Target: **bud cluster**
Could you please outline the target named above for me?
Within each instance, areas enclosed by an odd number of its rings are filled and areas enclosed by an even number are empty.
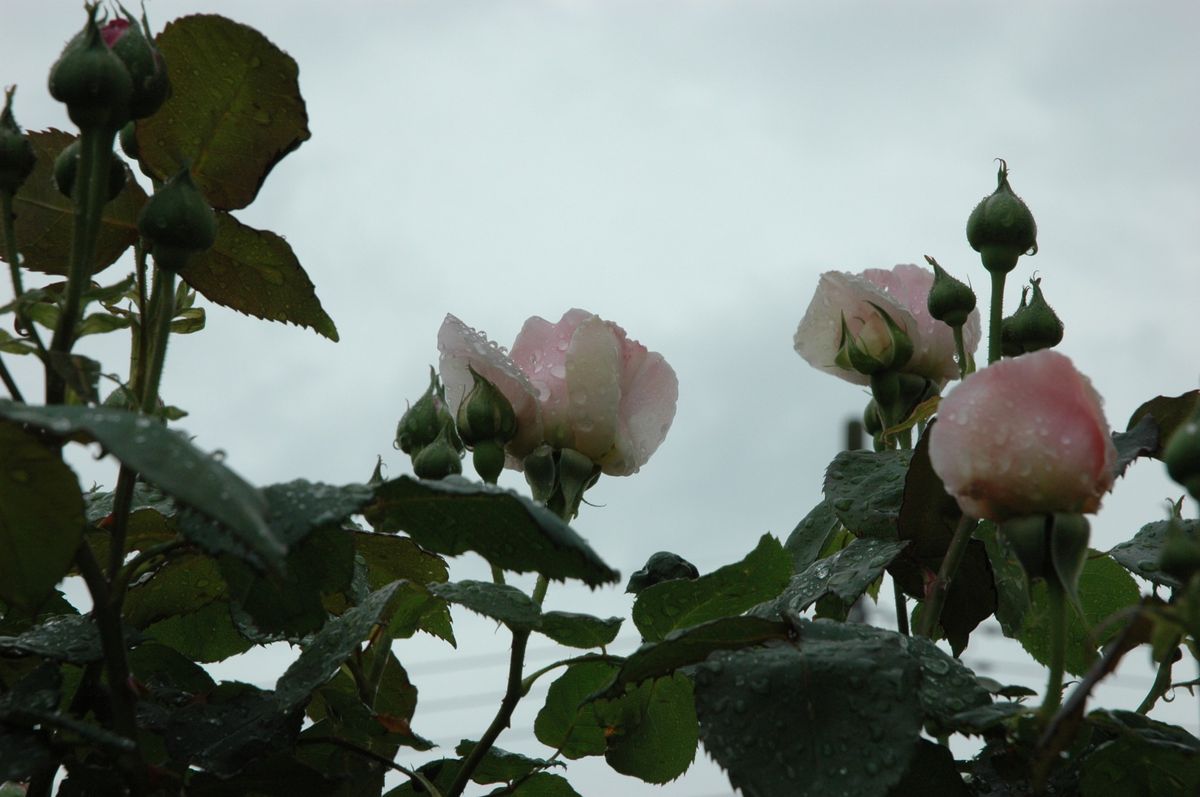
[[[455,429],[453,419],[446,404],[444,390],[435,372],[431,366],[429,388],[402,416],[397,426],[395,446],[411,457],[414,473],[421,479],[440,479],[453,474],[462,474],[461,458],[464,446]]]

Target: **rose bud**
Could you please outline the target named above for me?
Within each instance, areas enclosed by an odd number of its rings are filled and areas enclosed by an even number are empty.
[[[1032,290],[1032,296],[1026,304],[1027,290],[1023,290],[1020,305],[1012,315],[1002,320],[1002,354],[1010,357],[1045,349],[1051,348],[1061,342],[1064,329],[1062,322],[1045,300],[1040,285],[1040,279],[1030,279]]]
[[[462,474],[461,448],[458,446],[451,426],[446,425],[435,440],[422,448],[412,459],[414,474],[420,479],[439,480],[451,475]]]
[[[669,552],[661,551],[652,555],[641,569],[632,574],[627,582],[626,593],[637,594],[649,587],[665,581],[684,579],[696,579],[700,574],[694,565],[679,555]]]
[[[1006,161],[1000,160],[997,189],[982,200],[970,214],[966,229],[968,241],[974,250],[980,253],[983,264],[989,272],[1007,273],[1012,270],[1022,254],[1037,254],[1035,219],[1026,204],[1013,191],[1008,182]]]
[[[68,198],[72,198],[81,150],[80,139],[77,138],[63,150],[55,160],[54,169],[54,182],[59,191]],[[107,201],[114,200],[125,186],[128,177],[125,165],[117,158],[109,158],[108,190],[105,195]]]
[[[89,16],[85,28],[68,43],[50,71],[48,85],[51,96],[67,105],[69,118],[81,129],[104,129],[116,131],[129,119],[129,104],[133,91],[133,81],[125,64],[110,49],[103,39],[96,18],[98,4],[88,6]]]
[[[935,278],[933,272],[913,264],[903,264],[889,270],[869,269],[860,274],[832,271],[822,274],[816,290],[794,336],[795,350],[812,366],[856,384],[867,385],[871,378],[857,369],[850,358],[853,342],[860,350],[855,356],[867,355],[882,362],[889,356],[887,348],[893,341],[893,328],[903,333],[911,344],[912,354],[905,359],[897,355],[888,363],[901,372],[921,376],[932,381],[939,389],[960,374],[955,359],[956,349],[952,329],[929,314],[928,297]],[[962,330],[967,353],[975,352],[981,338],[979,312],[970,312]]]
[[[12,100],[16,86],[6,88],[4,109],[0,114],[0,192],[15,194],[34,168],[36,157],[31,143],[17,123],[12,112]]]
[[[164,59],[151,40],[148,23],[144,17],[141,25],[122,7],[125,19],[112,19],[101,28],[101,35],[105,43],[124,64],[132,80],[132,90],[129,102],[129,118],[135,120],[151,116],[170,95],[171,89]]]
[[[177,272],[185,266],[188,256],[210,249],[216,239],[216,215],[190,177],[190,170],[185,167],[155,192],[142,209],[138,219],[138,231],[149,243],[157,265]]]
[[[444,426],[451,423],[451,417],[445,405],[443,389],[438,381],[436,373],[431,366],[430,371],[430,386],[418,401],[409,407],[402,416],[397,427],[395,442],[398,448],[406,454],[414,455],[438,438]]]
[[[932,466],[964,512],[973,517],[1000,521],[1015,517],[1056,512],[1095,512],[1115,479],[1116,452],[1102,408],[1101,398],[1066,356],[1047,350],[1000,361],[967,377],[941,400],[937,423],[931,428],[929,452]]]
[[[935,276],[928,295],[927,306],[930,316],[952,327],[962,327],[978,305],[976,295],[969,286],[950,275],[932,258],[927,256],[926,260],[933,267]]]
[[[506,466],[520,471],[527,456],[544,443],[557,453],[570,448],[611,476],[635,474],[664,440],[674,416],[678,390],[677,376],[661,355],[630,339],[620,327],[584,310],[572,309],[554,324],[536,316],[527,320],[509,353],[449,314],[439,331],[440,369],[450,407],[456,412],[473,384],[472,370],[489,381],[508,401],[517,420],[515,436],[506,444]]]

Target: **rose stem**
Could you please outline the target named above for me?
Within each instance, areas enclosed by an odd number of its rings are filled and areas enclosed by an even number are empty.
[[[989,365],[999,360],[1001,356],[1001,327],[1003,307],[1003,294],[1006,276],[1006,272],[998,271],[991,271],[991,288],[988,347],[988,361]]]
[[[1047,579],[1047,591],[1049,602],[1051,648],[1050,653],[1050,669],[1046,691],[1039,714],[1045,722],[1050,720],[1061,704],[1066,646],[1066,618],[1067,606],[1063,586],[1055,579]]]
[[[931,638],[936,631],[951,583],[958,570],[977,523],[976,519],[964,514],[959,521],[937,575],[930,588],[930,595],[922,612],[916,633],[920,636]]]

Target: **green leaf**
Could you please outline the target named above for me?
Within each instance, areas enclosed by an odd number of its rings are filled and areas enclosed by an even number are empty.
[[[127,317],[117,316],[107,313],[93,313],[83,318],[75,330],[78,338],[94,334],[103,334],[127,328],[131,325],[131,319]]]
[[[609,697],[620,696],[628,685],[634,685],[648,679],[670,675],[680,668],[701,662],[714,652],[724,650],[734,650],[788,638],[792,627],[787,623],[750,616],[722,618],[672,632],[662,641],[643,644],[621,664],[613,679],[606,687],[603,694]]]
[[[540,610],[528,596],[514,586],[478,581],[468,580],[464,581],[430,585],[429,589],[432,594],[449,602],[459,604],[477,613],[503,623],[512,629],[530,631],[538,627],[541,620]]]
[[[492,746],[486,753],[471,777],[472,781],[479,784],[510,783],[541,769],[545,769],[551,766],[565,766],[560,762],[554,762],[543,759],[532,758]],[[456,755],[465,760],[478,744],[474,741],[462,740],[455,748]]]
[[[1091,797],[1125,797],[1129,795],[1188,795],[1200,793],[1200,740],[1180,728],[1128,711],[1096,711],[1088,716],[1088,723],[1101,729],[1110,739],[1096,746],[1081,762],[1080,792]]]
[[[214,208],[229,210],[251,204],[268,173],[278,161],[310,137],[305,106],[298,87],[298,68],[294,60],[254,29],[217,15],[193,15],[171,21],[155,40],[167,64],[173,93],[156,114],[137,123],[137,138],[141,163],[162,180],[175,174],[186,163],[196,184]]]
[[[607,740],[606,759],[610,767],[620,773],[658,784],[667,783],[685,773],[694,759],[698,741],[698,725],[691,681],[682,674],[678,673],[672,676],[646,681],[628,690],[624,696],[610,700],[598,700],[594,703],[596,716],[604,729]]]
[[[880,539],[855,538],[848,546],[832,556],[818,560],[801,572],[793,576],[781,594],[755,608],[755,614],[760,617],[779,618],[789,613],[799,614],[825,595],[834,595],[846,605],[852,605],[883,572],[909,543],[902,541],[888,541]]]
[[[1095,657],[1098,647],[1118,633],[1120,624],[1109,625],[1103,634],[1089,641],[1089,632],[1112,614],[1137,602],[1140,598],[1138,587],[1129,573],[1110,557],[1095,551],[1090,551],[1079,582],[1079,595],[1084,615],[1082,619],[1068,606],[1066,653],[1064,667],[1066,671],[1075,675],[1083,675]],[[1018,640],[1028,653],[1044,665],[1048,665],[1051,647],[1049,605],[1045,583],[1039,580],[1033,584],[1032,602]]]
[[[315,287],[286,240],[274,233],[249,227],[226,213],[217,213],[217,238],[212,248],[191,257],[180,275],[186,283],[215,303],[258,318],[304,326],[333,341],[340,339],[334,323],[324,310],[315,292]]]
[[[617,667],[606,662],[589,661],[570,665],[563,674],[550,685],[543,708],[537,714],[534,725],[535,735],[540,742],[554,749],[560,750],[567,759],[603,754],[606,749],[605,731],[597,718],[594,704],[585,702],[588,698],[607,685],[617,671]]]
[[[229,595],[236,606],[245,611],[258,633],[297,640],[320,629],[328,617],[323,601],[324,596],[345,592],[349,588],[353,571],[353,545],[348,533],[336,526],[329,525],[309,533],[297,542],[282,534],[291,547],[280,574],[262,574],[249,565],[231,556],[223,556],[219,558],[220,571],[229,587]]]
[[[169,559],[146,580],[141,579],[127,591],[124,606],[124,621],[134,628],[143,628],[155,622],[175,615],[188,613],[219,599],[228,599],[228,592],[216,562],[210,557],[193,555]]]
[[[824,493],[842,524],[857,536],[893,540],[897,539],[897,522],[904,492],[905,478],[912,451],[890,450],[881,452],[847,451],[839,453],[827,468],[824,485]]]
[[[645,639],[652,641],[662,640],[670,631],[695,625],[712,619],[739,614],[779,594],[787,584],[792,572],[792,559],[783,549],[778,540],[769,535],[764,535],[754,550],[741,561],[724,567],[696,579],[668,581],[653,585],[638,594],[632,611],[633,620]]]
[[[542,614],[537,630],[560,644],[572,647],[586,649],[606,646],[614,640],[619,632],[623,619],[618,617],[604,619],[585,614],[572,613],[557,611],[550,611]]]
[[[438,481],[422,481],[403,476],[377,486],[375,501],[365,509],[365,516],[379,532],[405,531],[423,547],[441,554],[455,556],[470,551],[478,553],[493,565],[516,572],[536,572],[554,580],[578,579],[593,587],[619,581],[619,574],[604,564],[580,536],[549,510],[514,492],[497,487],[453,477]]]
[[[1159,396],[1144,403],[1133,412],[1127,425],[1127,430],[1132,431],[1147,414],[1153,418],[1158,428],[1158,446],[1149,455],[1161,460],[1161,449],[1180,425],[1186,422],[1200,404],[1200,390],[1193,390],[1174,397]]]
[[[182,435],[145,416],[122,410],[100,407],[92,408],[72,406],[34,407],[0,399],[0,417],[35,426],[60,436],[79,435],[99,443],[121,462],[138,471],[142,477],[178,499],[226,525],[243,544],[270,563],[277,563],[286,552],[286,547],[269,528],[264,518],[266,503],[264,496],[216,459],[201,452]]]
[[[1153,583],[1171,588],[1178,588],[1184,586],[1178,579],[1162,571],[1159,566],[1162,551],[1172,522],[1163,520],[1149,523],[1143,526],[1133,538],[1114,547],[1110,552],[1111,557],[1132,573]],[[1194,539],[1200,539],[1200,521],[1192,519],[1173,521],[1184,533]]]
[[[538,772],[523,780],[514,788],[504,787],[490,793],[489,797],[554,797],[581,797],[563,776],[557,774],[545,772]]]
[[[819,558],[824,548],[841,526],[836,513],[829,501],[823,500],[802,519],[784,543],[784,548],[793,557],[793,568],[795,572],[801,572]]]
[[[293,706],[282,710],[277,695],[243,683],[224,682],[207,694],[204,701],[192,701],[167,714],[166,728],[156,728],[163,734],[168,752],[173,759],[190,763],[219,776],[230,777],[237,774],[248,764],[271,753],[289,749],[300,730],[302,713]]]
[[[993,573],[997,596],[996,617],[1005,636],[1011,638],[1016,638],[1022,629],[1024,617],[1030,606],[1029,585],[1024,569],[1008,545],[999,537],[995,524],[990,521],[983,521],[975,533],[976,538],[982,541]]]
[[[37,158],[33,172],[14,196],[15,234],[23,267],[34,271],[65,276],[68,269],[74,213],[71,199],[59,192],[53,180],[54,163],[58,155],[77,137],[51,128],[45,131],[35,131],[28,134]],[[101,214],[101,227],[96,249],[93,273],[98,273],[112,264],[137,240],[136,219],[148,196],[131,177],[116,198],[105,205]],[[4,241],[4,232],[0,228],[0,242]],[[6,243],[0,252],[7,252]]]
[[[339,617],[330,620],[311,640],[300,655],[277,680],[275,699],[284,712],[305,702],[313,690],[325,683],[367,636],[373,626],[381,621],[391,599],[401,584],[397,582],[372,593],[360,604]]]
[[[972,792],[968,789],[956,768],[956,763],[953,755],[948,747],[923,739],[918,739],[908,769],[901,780],[887,793],[892,797],[908,797],[918,795],[927,795],[939,797],[971,797]]]
[[[50,596],[57,584],[67,575],[85,529],[83,499],[75,474],[63,463],[58,450],[12,423],[0,423],[0,599],[31,612]],[[4,401],[5,406],[23,407]]]
[[[154,643],[142,643],[127,653],[131,674],[152,690],[158,688],[180,691],[195,695],[207,693],[215,687],[215,683],[209,674],[191,660],[172,648],[165,645]]]
[[[15,684],[12,689],[0,696],[0,782],[11,780],[28,780],[33,773],[52,761],[50,746],[43,733],[35,730],[38,716],[54,712],[59,703],[62,677],[60,669],[52,664],[45,664],[32,671]]]
[[[1122,476],[1130,463],[1143,456],[1156,456],[1162,443],[1157,422],[1151,414],[1145,414],[1125,432],[1112,432],[1112,439],[1117,452],[1115,476]]]
[[[9,655],[31,655],[79,664],[102,660],[103,656],[99,633],[91,617],[83,615],[56,615],[44,618],[40,624],[15,636],[0,636],[0,652]]]
[[[924,719],[917,691],[921,672],[899,636],[862,639],[834,631],[819,639],[810,639],[805,631],[817,625],[805,622],[797,645],[783,644],[717,654],[696,671],[696,704],[705,750],[727,771],[732,786],[757,797],[823,797],[837,793],[871,797],[886,795],[907,770]]]
[[[424,550],[412,540],[408,538],[369,532],[353,531],[351,535],[356,551],[363,556],[367,566],[368,583],[371,589],[376,589],[395,580],[404,579],[420,584],[448,581],[448,569],[444,560],[439,556]]]
[[[175,650],[187,658],[197,662],[217,662],[250,649],[254,644],[239,632],[231,617],[231,607],[227,601],[214,601],[193,612],[176,615],[153,624],[145,629],[146,636]]]

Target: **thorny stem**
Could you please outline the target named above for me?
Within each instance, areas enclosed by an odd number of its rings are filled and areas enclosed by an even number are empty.
[[[136,797],[147,793],[145,765],[137,744],[138,733],[134,708],[135,697],[130,686],[130,674],[126,652],[126,645],[121,623],[120,607],[112,605],[109,585],[88,543],[83,541],[76,552],[76,563],[94,601],[92,614],[100,634],[114,721],[115,730],[135,744],[133,752],[122,757],[122,763],[129,773],[131,793]]]
[[[907,599],[900,585],[893,576],[892,580],[896,610],[897,627],[900,634],[906,636],[910,636],[909,621],[907,607]]]
[[[0,213],[5,241],[5,250],[4,255],[9,264],[11,279],[13,287],[16,317],[19,325],[34,343],[40,355],[45,355],[45,348],[40,336],[32,320],[28,318],[20,301],[24,294],[20,268],[20,259],[15,234],[13,199],[12,192],[0,191]]]
[[[445,797],[459,797],[462,793],[474,772],[504,729],[509,726],[513,712],[525,692],[522,675],[526,650],[530,634],[530,630],[514,630],[506,690],[493,720],[463,763]],[[540,609],[548,589],[549,581],[544,575],[538,575],[532,597],[533,601]]]
[[[1140,714],[1147,714],[1154,706],[1171,688],[1173,666],[1176,660],[1174,656],[1182,639],[1182,635],[1176,635],[1173,640],[1167,648],[1167,652],[1157,671],[1155,679],[1148,693],[1136,710]]]
[[[968,374],[968,364],[967,360],[962,325],[952,327],[956,349],[956,353],[959,367],[960,377],[963,380]]]
[[[950,586],[958,570],[977,523],[976,519],[964,514],[961,518],[952,537],[938,573],[930,588],[930,592],[926,605],[921,613],[920,623],[916,631],[917,635],[932,638],[937,628]]]
[[[1049,607],[1051,649],[1047,687],[1039,713],[1045,722],[1052,718],[1061,705],[1066,647],[1066,635],[1067,603],[1063,586],[1055,579],[1048,579],[1046,583]]]
[[[19,403],[25,403],[24,398],[18,386],[1,358],[0,358],[0,379],[5,385],[13,399]]]
[[[83,293],[90,282],[108,179],[109,167],[115,130],[85,129],[81,131],[79,165],[74,192],[75,212],[67,285],[61,314],[51,342],[50,354],[68,355],[75,342],[75,330],[81,311]],[[65,381],[47,362],[47,404],[61,404],[65,397]]]
[[[991,271],[991,287],[988,346],[988,361],[989,365],[1001,359],[1001,331],[1003,307],[1003,297],[1006,273],[999,271]]]

